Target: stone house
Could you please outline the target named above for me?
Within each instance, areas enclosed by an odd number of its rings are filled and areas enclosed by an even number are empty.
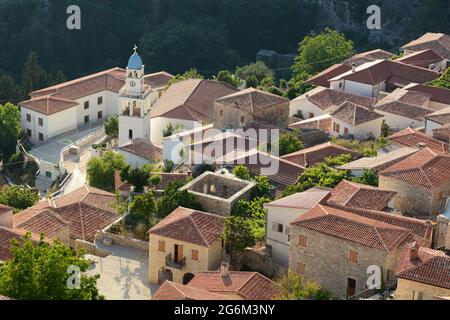
[[[390,224],[392,214],[364,210],[360,209],[349,211],[344,207],[332,207],[319,204],[312,209],[295,220],[291,224],[291,239],[290,244],[289,267],[307,280],[313,280],[317,282],[323,287],[331,291],[336,299],[346,299],[367,289],[368,274],[368,268],[372,266],[378,266],[382,276],[378,281],[382,283],[392,283],[399,256],[404,245],[417,239],[425,246],[430,245],[430,241],[414,234],[408,227],[419,228],[426,231],[428,237],[432,236],[429,230],[421,220],[394,218],[396,224]]]
[[[151,283],[161,284],[166,280],[184,284],[187,284],[198,272],[208,270],[216,270],[220,267],[222,260],[223,245],[221,238],[224,226],[224,218],[215,214],[179,207],[149,230],[149,279]]]
[[[409,245],[404,249],[400,258],[396,273],[398,281],[396,290],[394,296],[396,300],[432,300],[450,296],[450,256],[447,256],[444,252],[427,248],[421,247],[416,243]]]
[[[419,147],[427,147],[435,152],[447,152],[449,149],[449,145],[426,134],[417,130],[411,128],[407,128],[388,137],[388,141],[395,146],[416,148]]]
[[[207,171],[179,189],[181,191],[185,190],[194,195],[197,201],[201,204],[202,208],[210,212],[223,216],[227,216],[231,214],[237,201],[241,199],[250,199],[251,191],[256,185],[254,182],[242,180],[237,178],[231,174],[214,173],[209,171]]]
[[[435,216],[440,214],[450,193],[450,154],[436,153],[427,147],[384,170],[379,173],[379,188],[397,192],[397,196],[393,199],[395,208],[409,214],[423,216]]]
[[[405,53],[407,55],[423,50],[430,49],[443,58],[450,59],[450,35],[442,33],[437,33],[427,32],[420,37],[402,46],[401,48]]]
[[[289,106],[289,100],[283,97],[253,88],[249,88],[244,90],[216,99],[214,103],[214,126],[221,129],[225,128],[230,129],[236,129],[250,127],[253,121],[258,121],[279,126],[279,127],[284,128],[288,126]]]

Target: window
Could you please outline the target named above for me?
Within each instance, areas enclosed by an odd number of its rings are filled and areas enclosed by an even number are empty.
[[[28,137],[31,137],[32,135],[32,131],[29,129],[27,129],[26,132]]]
[[[84,122],[85,124],[89,123],[89,115],[86,115],[84,118]]]
[[[358,252],[351,250],[350,249],[349,254],[348,261],[351,263],[357,263],[358,261]]]
[[[344,134],[348,134],[349,133],[349,129],[348,128],[344,128]]]
[[[133,138],[133,132],[130,128],[129,133],[129,139],[132,140]]]
[[[220,117],[223,117],[223,110],[220,110],[219,113]]]
[[[97,104],[99,105],[103,104],[103,97],[101,96],[97,98]]]
[[[243,117],[245,116],[241,116],[240,118],[240,122],[243,123],[244,123],[245,118]]]
[[[198,250],[192,250],[192,260],[198,261],[199,260],[198,255]]]
[[[89,101],[85,101],[84,104],[84,109],[86,109],[84,110],[89,109]]]
[[[44,135],[41,133],[39,133],[38,137],[39,141],[43,141],[44,139]]]
[[[307,245],[307,237],[303,235],[299,235],[299,246],[304,247],[308,246]]]
[[[272,230],[276,232],[282,233],[283,231],[283,224],[277,222],[273,222],[272,226]]]
[[[311,112],[309,114],[309,118],[314,118],[315,114]]]
[[[26,118],[27,122],[31,122],[31,115],[30,114],[26,114]]]
[[[42,118],[38,118],[38,124],[39,126],[43,126],[43,119]]]
[[[104,112],[100,111],[98,113],[98,119],[102,119],[103,117],[103,113]]]
[[[158,251],[163,252],[165,252],[165,241],[159,241],[158,244]]]
[[[342,83],[339,83],[339,88],[342,88]]]
[[[300,275],[304,275],[305,273],[305,264],[303,263],[299,263],[301,262],[297,263],[297,271]]]
[[[339,133],[340,131],[340,125],[336,123],[333,124],[334,130],[335,132]]]

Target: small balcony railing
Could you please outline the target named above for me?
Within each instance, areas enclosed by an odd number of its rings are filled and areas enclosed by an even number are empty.
[[[186,265],[186,257],[184,257],[180,260],[176,260],[172,258],[172,254],[170,253],[166,256],[165,261],[165,265],[168,267],[174,268],[181,269]]]

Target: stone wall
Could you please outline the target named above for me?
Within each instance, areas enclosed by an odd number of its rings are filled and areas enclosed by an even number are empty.
[[[96,241],[101,241],[105,238],[110,238],[113,242],[115,244],[140,250],[146,252],[148,252],[149,244],[148,242],[140,240],[111,233],[104,231],[97,231],[95,238]]]
[[[103,250],[99,248],[93,243],[78,239],[74,241],[74,248],[77,250],[81,248],[85,250],[86,253],[89,254],[95,255],[101,257],[105,257],[111,254],[110,253],[110,252]]]
[[[422,283],[404,279],[398,279],[397,286],[394,296],[396,300],[418,300],[421,294],[423,300],[433,300],[437,296],[450,296],[450,289],[443,288],[430,285]]]
[[[269,251],[267,250],[259,250],[251,248],[247,248],[241,255],[238,260],[237,266],[239,270],[249,270],[258,272],[272,279],[275,279],[286,274],[287,274],[287,268],[282,267],[274,261]]]
[[[329,141],[330,137],[330,135],[320,130],[302,130],[301,135],[301,139],[305,147],[306,148],[314,146]]]
[[[307,280],[312,280],[317,282],[323,287],[331,291],[335,298],[340,299],[347,299],[347,284],[348,278],[356,280],[356,293],[363,291],[368,277],[366,273],[369,266],[375,265],[381,268],[383,275],[383,281],[387,281],[387,274],[393,275],[398,257],[400,253],[400,249],[396,250],[390,254],[376,249],[359,245],[359,244],[339,239],[304,228],[293,226],[291,229],[291,235],[289,259],[289,268],[295,272],[300,272],[300,264],[304,264],[304,274],[300,274]],[[350,250],[358,252],[357,263],[352,263],[348,260]],[[306,248],[300,247],[298,241],[300,234],[307,237],[306,244]]]

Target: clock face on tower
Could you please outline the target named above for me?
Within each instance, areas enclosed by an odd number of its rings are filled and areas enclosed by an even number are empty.
[[[136,82],[135,81],[131,81],[130,84],[131,87],[135,87],[136,86]]]

